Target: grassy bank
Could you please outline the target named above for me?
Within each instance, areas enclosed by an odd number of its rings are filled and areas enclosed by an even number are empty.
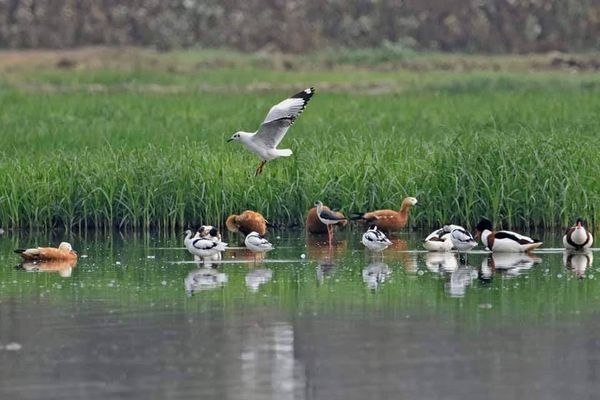
[[[377,68],[318,65],[301,69],[255,61],[257,56],[168,53],[147,64],[133,56],[131,66],[115,57],[102,63],[35,63],[35,57],[22,64],[0,65],[4,72],[0,81],[0,136],[0,227],[121,227],[174,229],[190,223],[222,221],[228,213],[250,208],[263,212],[273,222],[288,225],[301,224],[306,211],[316,198],[347,212],[385,207],[397,208],[405,195],[420,199],[412,218],[415,225],[437,225],[447,220],[472,226],[482,214],[509,226],[566,226],[578,216],[600,222],[599,144],[600,76],[559,70],[533,72],[513,66],[527,63],[510,58],[498,72],[482,67],[466,71],[429,68]],[[258,160],[238,145],[224,142],[234,131],[255,129],[273,103],[306,86],[316,86],[317,94],[282,144],[295,152],[293,157],[268,163],[261,177],[251,176]],[[412,62],[439,63],[439,55],[429,60],[416,58]]]

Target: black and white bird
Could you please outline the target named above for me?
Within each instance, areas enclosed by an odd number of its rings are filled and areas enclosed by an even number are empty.
[[[476,237],[480,237],[483,245],[493,252],[524,252],[532,250],[539,247],[543,244],[541,241],[507,230],[494,231],[492,223],[488,218],[482,218],[476,228]]]
[[[201,238],[210,239],[216,242],[221,242],[221,235],[216,227],[209,225],[201,225],[194,236],[194,238]],[[220,251],[214,254],[210,257],[210,261],[220,261],[222,258],[222,252]]]
[[[266,162],[281,157],[287,157],[292,155],[291,149],[277,149],[277,147],[284,137],[289,128],[303,111],[315,92],[313,87],[304,90],[277,104],[271,108],[266,117],[259,128],[256,132],[250,132],[238,131],[227,141],[241,141],[249,150],[257,155],[262,160],[256,170],[255,176],[261,173]]]
[[[423,241],[423,246],[426,250],[431,251],[450,251],[453,246],[450,236],[450,232],[446,232],[443,227],[434,231],[427,236]]]
[[[339,214],[332,211],[327,207],[325,207],[321,201],[318,201],[313,204],[316,208],[317,216],[321,222],[327,226],[328,236],[328,240],[330,244],[333,237],[333,225],[346,221],[346,218],[345,218]]]
[[[208,259],[212,260],[212,257],[216,254],[226,250],[227,248],[227,243],[208,237],[192,237],[192,231],[188,229],[185,231],[185,235],[184,243],[188,251],[195,256],[196,256],[203,260]]]
[[[449,233],[453,248],[460,252],[468,251],[472,249],[477,246],[477,242],[470,232],[469,232],[461,226],[455,225],[446,225],[442,228],[445,232]]]
[[[392,243],[386,236],[383,232],[378,229],[376,225],[372,225],[362,236],[362,244],[370,250],[374,252],[381,252],[391,245]]]
[[[563,237],[563,244],[566,249],[577,250],[581,250],[586,249],[591,247],[593,243],[593,237],[591,233],[586,229],[584,221],[581,219],[577,219],[576,224],[567,230],[565,235]]]
[[[247,235],[244,242],[246,247],[254,253],[265,253],[274,249],[273,245],[265,238],[256,232],[252,232]]]

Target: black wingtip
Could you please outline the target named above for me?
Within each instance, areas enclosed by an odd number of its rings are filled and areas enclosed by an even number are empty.
[[[17,249],[13,251],[16,252],[14,253],[20,254],[25,252],[27,250],[23,249]]]
[[[357,220],[364,219],[364,213],[354,213],[350,215],[350,220]]]
[[[315,92],[315,91],[314,87],[310,87],[292,96],[292,98],[300,98],[307,102],[311,99]]]

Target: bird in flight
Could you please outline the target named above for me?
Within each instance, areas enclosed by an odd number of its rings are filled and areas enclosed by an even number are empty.
[[[266,162],[281,157],[287,157],[293,154],[290,149],[277,149],[277,147],[284,137],[289,128],[303,111],[315,92],[314,88],[310,87],[292,96],[273,106],[256,132],[250,132],[238,131],[227,141],[241,141],[248,149],[259,157],[261,161],[255,172],[255,177],[261,173]]]

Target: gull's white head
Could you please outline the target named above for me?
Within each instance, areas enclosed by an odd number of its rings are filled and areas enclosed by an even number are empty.
[[[252,133],[242,131],[238,131],[233,134],[230,139],[227,140],[227,142],[236,141],[241,141],[246,137],[250,135]]]

